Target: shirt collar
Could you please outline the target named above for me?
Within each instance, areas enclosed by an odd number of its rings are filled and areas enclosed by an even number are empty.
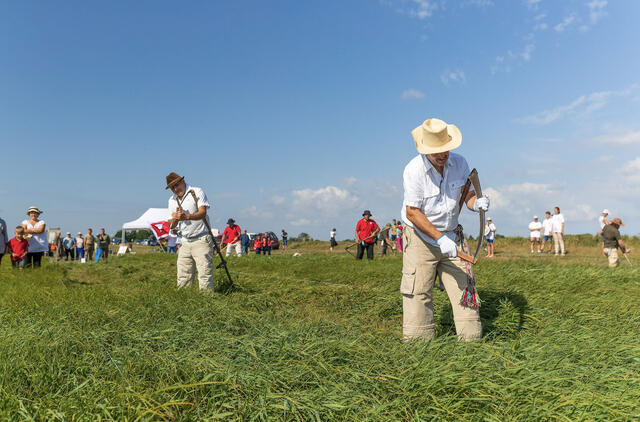
[[[425,164],[425,172],[427,172],[427,173],[432,170],[439,175],[439,174],[433,165],[428,159],[426,154],[421,154],[422,157]],[[444,167],[447,168],[451,166],[451,154]]]

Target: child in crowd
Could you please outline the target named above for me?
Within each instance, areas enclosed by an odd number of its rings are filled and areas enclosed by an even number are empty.
[[[15,230],[15,237],[10,240],[8,246],[11,253],[11,257],[12,267],[16,268],[23,269],[26,263],[26,258],[28,250],[29,244],[28,240],[24,236],[24,228],[21,226],[17,226]]]

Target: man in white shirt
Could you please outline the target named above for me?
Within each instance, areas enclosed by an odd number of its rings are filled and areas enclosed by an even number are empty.
[[[493,258],[495,250],[495,237],[497,229],[493,223],[491,217],[486,217],[486,228],[485,228],[487,247],[487,258]]]
[[[609,213],[608,209],[604,209],[602,212],[600,217],[598,218],[600,227],[601,245],[601,250],[603,255],[606,255],[604,251],[604,238],[603,231],[604,227],[610,223],[607,219],[607,217]]]
[[[178,237],[174,230],[170,230],[169,234],[167,236],[167,253],[172,254],[176,254],[177,252],[177,239]]]
[[[565,254],[565,248],[563,236],[564,236],[564,231],[565,221],[564,217],[560,212],[559,207],[555,207],[554,210],[555,214],[552,220],[553,222],[553,230],[554,250],[556,257],[560,252],[563,257]]]
[[[213,240],[203,219],[208,221],[207,210],[210,206],[207,197],[201,188],[188,186],[182,177],[172,172],[166,178],[167,185],[165,189],[171,189],[173,193],[168,202],[168,209],[171,216],[168,222],[171,228],[175,228],[182,237],[182,243],[178,253],[177,266],[177,288],[187,287],[192,284],[195,276],[195,271],[197,267],[199,286],[200,290],[214,291],[213,276]]]
[[[454,231],[458,225],[459,205],[461,198],[472,211],[489,209],[489,199],[484,196],[476,200],[475,192],[471,191],[462,199],[462,190],[471,171],[463,156],[449,152],[461,145],[462,136],[457,127],[436,119],[429,119],[411,132],[419,154],[408,163],[403,174],[404,197],[402,211],[403,235],[403,261],[402,278],[400,290],[403,296],[403,335],[405,340],[421,339],[430,340],[435,334],[432,297],[435,280],[438,274],[448,294],[453,310],[454,321],[459,339],[467,341],[478,339],[483,335],[478,309],[460,305],[460,299],[467,285],[466,264],[457,257],[456,235]]]
[[[538,221],[538,217],[534,215],[533,220],[529,225],[530,237],[530,242],[531,254],[534,254],[534,245],[538,253],[542,253],[542,250],[540,248],[540,240],[542,225],[542,223]]]
[[[543,239],[541,249],[543,253],[547,244],[549,245],[547,254],[551,254],[552,246],[553,221],[551,216],[551,212],[547,211],[545,213],[545,219],[542,223],[543,229],[542,231]]]

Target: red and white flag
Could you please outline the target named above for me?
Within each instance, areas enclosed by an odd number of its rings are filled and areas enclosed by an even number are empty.
[[[151,222],[151,226],[157,239],[161,239],[167,237],[170,231],[170,229],[167,221],[160,221],[162,222],[152,223]]]

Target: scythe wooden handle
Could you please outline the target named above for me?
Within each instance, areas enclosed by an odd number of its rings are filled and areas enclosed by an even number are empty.
[[[473,257],[472,256],[465,253],[460,250],[458,250],[458,254],[457,256],[462,260],[468,262],[472,264],[476,264],[478,259]]]

